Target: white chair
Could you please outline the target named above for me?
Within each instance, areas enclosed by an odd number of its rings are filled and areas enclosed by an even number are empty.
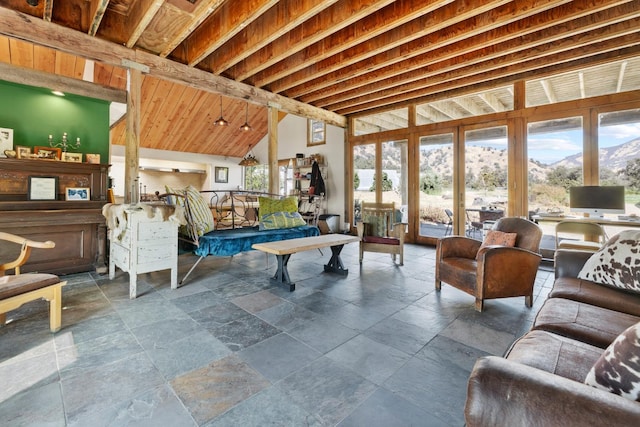
[[[592,251],[597,252],[607,240],[607,236],[603,227],[599,224],[591,222],[572,220],[565,220],[557,223],[555,231],[555,237],[556,249],[572,249]]]

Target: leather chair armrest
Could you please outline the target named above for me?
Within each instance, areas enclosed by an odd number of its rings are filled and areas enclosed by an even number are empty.
[[[520,425],[535,426],[570,425],[636,425],[640,415],[640,405],[626,398],[544,371],[494,356],[489,356],[478,359],[469,378],[465,411],[466,426]]]
[[[523,248],[499,246],[489,246],[480,251],[477,259],[478,269],[478,281],[483,284],[483,289],[480,295],[486,297],[493,295],[503,295],[507,289],[512,291],[519,289],[523,292],[533,287],[538,268],[541,260],[541,255]],[[519,278],[514,282],[514,277]]]
[[[593,252],[567,249],[559,249],[555,251],[554,264],[555,278],[564,277],[569,277],[576,278],[586,262],[593,254]]]
[[[440,258],[459,257],[463,258],[474,259],[480,248],[482,242],[477,240],[462,236],[448,236],[438,240],[438,253],[440,254]]]

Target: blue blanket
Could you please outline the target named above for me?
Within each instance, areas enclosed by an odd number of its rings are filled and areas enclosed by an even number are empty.
[[[256,243],[260,243],[305,237],[316,236],[320,234],[319,229],[315,226],[306,225],[298,227],[286,229],[267,230],[259,231],[257,227],[246,227],[237,229],[219,230],[212,231],[204,235],[199,238],[199,246],[195,248],[194,253],[199,256],[206,256],[210,255],[221,256],[231,256],[246,251],[252,250],[251,246]]]

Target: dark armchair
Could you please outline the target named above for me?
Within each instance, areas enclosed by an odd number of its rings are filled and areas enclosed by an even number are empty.
[[[534,282],[541,259],[539,252],[542,231],[538,225],[525,219],[504,216],[495,223],[493,230],[517,234],[514,246],[485,246],[481,248],[482,242],[464,236],[448,236],[438,240],[436,256],[436,275],[435,286],[437,291],[441,291],[441,282],[444,282],[476,297],[476,311],[482,311],[484,299],[524,296],[527,308],[532,306]]]

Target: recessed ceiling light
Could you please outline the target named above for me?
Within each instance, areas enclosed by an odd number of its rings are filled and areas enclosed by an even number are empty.
[[[57,90],[53,90],[52,93],[53,94],[57,96],[61,96],[63,97],[66,95],[62,92]]]
[[[29,5],[34,7],[38,6],[39,2],[39,0],[26,0],[27,4],[29,4]]]

